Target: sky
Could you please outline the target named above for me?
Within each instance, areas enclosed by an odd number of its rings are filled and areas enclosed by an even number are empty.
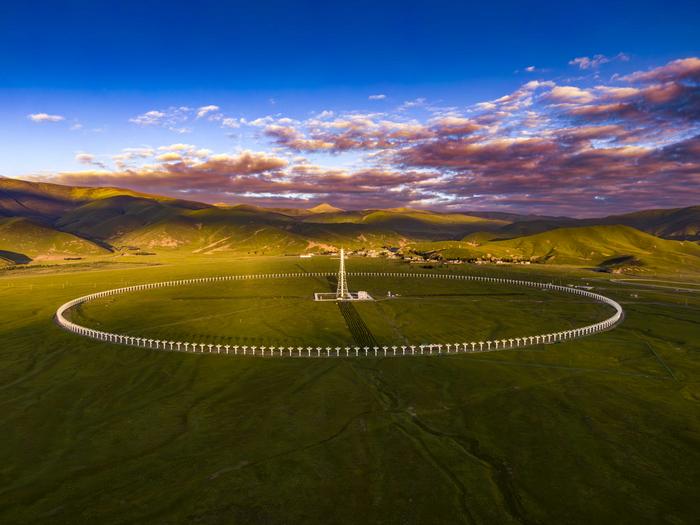
[[[496,211],[584,217],[700,204],[700,2],[536,2],[284,2],[68,1],[4,0],[0,14],[0,175],[74,185],[115,186],[205,202],[283,207],[309,207],[325,202],[347,209],[409,207],[448,211]]]

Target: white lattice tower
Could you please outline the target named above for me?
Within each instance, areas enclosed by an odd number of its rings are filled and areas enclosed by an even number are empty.
[[[338,276],[337,290],[336,295],[336,299],[342,300],[348,298],[349,294],[347,286],[345,266],[344,257],[344,248],[341,248],[340,253],[340,262]]]

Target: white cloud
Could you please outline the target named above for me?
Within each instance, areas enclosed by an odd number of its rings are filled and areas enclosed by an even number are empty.
[[[27,118],[34,122],[59,122],[65,120],[65,117],[61,115],[53,115],[45,113],[37,113],[35,114],[31,114],[27,115]]]
[[[220,107],[215,105],[206,105],[208,106],[203,106],[198,108],[196,115],[197,118],[202,118],[208,114],[214,112],[218,112],[220,109]]]
[[[192,129],[182,126],[182,124],[189,121],[193,114],[194,109],[186,106],[173,107],[162,110],[151,110],[135,117],[130,118],[129,122],[142,126],[161,126],[176,133],[188,133]]]
[[[147,147],[139,147],[137,148],[126,148],[121,151],[124,153],[120,154],[126,159],[145,158],[153,156],[154,152],[153,148]]]
[[[238,119],[227,117],[228,118],[224,118],[221,122],[222,127],[232,128],[239,128],[240,126],[240,122]]]
[[[398,108],[400,111],[403,110],[416,107],[420,107],[425,106],[426,102],[427,102],[426,98],[422,97],[420,97],[413,100],[406,101]]]
[[[190,144],[177,143],[169,145],[157,147],[159,151],[171,151],[178,152],[193,150],[197,147]]]
[[[374,94],[376,95],[371,95],[367,98],[370,100],[382,100],[386,99],[386,95],[384,94]]]
[[[248,125],[256,127],[263,127],[268,125],[274,122],[274,118],[270,116],[264,116],[266,117],[261,117],[248,122],[247,123]]]
[[[597,54],[592,57],[578,57],[569,61],[569,65],[574,65],[583,70],[596,70],[602,65],[616,60],[625,61],[629,61],[629,56],[624,53],[619,53],[611,58],[601,54]]]
[[[163,111],[152,110],[145,113],[129,119],[129,122],[139,125],[153,125],[160,124],[166,115]]]
[[[198,158],[205,158],[212,154],[211,150],[205,148],[201,148],[191,152],[191,155]]]

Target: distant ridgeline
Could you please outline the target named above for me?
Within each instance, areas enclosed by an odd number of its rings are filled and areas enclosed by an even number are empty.
[[[678,209],[646,211],[597,219],[574,219],[494,213],[441,213],[406,208],[346,211],[324,203],[308,209],[262,208],[246,205],[231,206],[213,205],[145,194],[116,188],[87,188],[38,183],[0,177],[0,266],[23,264],[33,261],[72,260],[83,257],[155,254],[176,251],[203,255],[223,252],[238,255],[293,255],[307,253],[334,253],[341,245],[356,254],[415,260],[449,260],[479,263],[546,263],[582,265],[606,271],[642,271],[647,268],[698,268],[700,261],[700,206]]]

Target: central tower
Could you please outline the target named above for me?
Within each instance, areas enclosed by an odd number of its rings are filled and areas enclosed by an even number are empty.
[[[335,293],[329,292],[318,292],[314,293],[314,301],[363,301],[374,300],[366,291],[350,292],[348,289],[347,279],[345,267],[345,255],[344,248],[341,248],[339,255],[339,270],[337,276],[337,287]]]
[[[336,296],[336,300],[343,300],[352,299],[348,291],[347,284],[345,266],[345,261],[344,248],[341,248],[340,253],[340,259],[338,277]]]

